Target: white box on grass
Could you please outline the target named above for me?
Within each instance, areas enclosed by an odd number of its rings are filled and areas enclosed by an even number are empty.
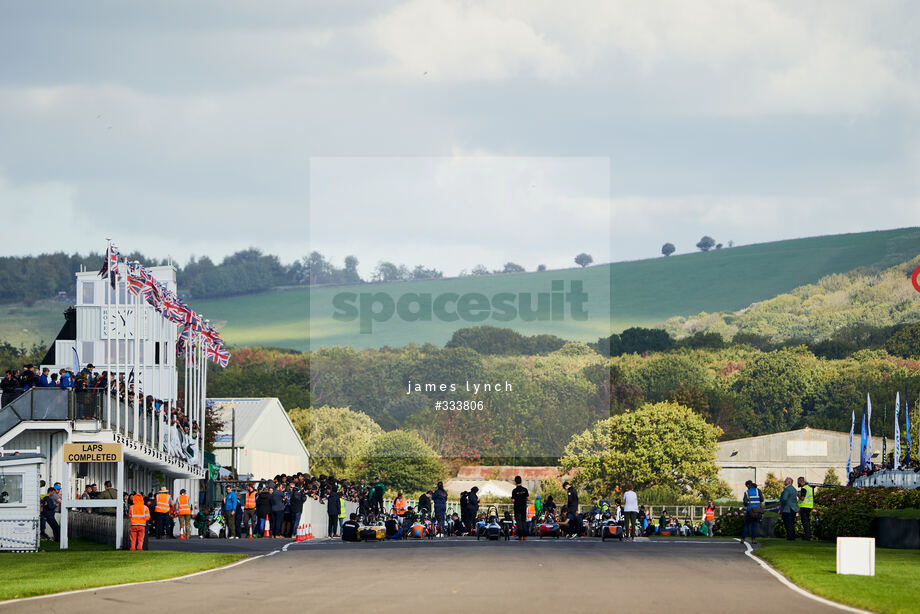
[[[875,538],[849,537],[838,537],[836,549],[836,570],[838,574],[875,576]]]

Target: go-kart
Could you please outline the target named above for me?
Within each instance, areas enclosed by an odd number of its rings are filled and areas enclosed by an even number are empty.
[[[622,523],[617,522],[612,519],[608,519],[599,531],[603,541],[606,541],[608,538],[623,541],[625,534],[625,528]]]
[[[538,527],[537,533],[541,540],[543,537],[551,537],[559,539],[561,532],[560,525],[556,522],[553,514],[547,513],[541,522]]]
[[[386,528],[383,522],[379,520],[373,522],[369,522],[363,517],[359,517],[359,523],[358,536],[361,541],[380,541],[386,538]]]
[[[433,539],[435,531],[435,528],[431,520],[427,515],[424,514],[412,522],[406,531],[406,536],[418,539],[426,538]]]
[[[476,534],[477,540],[484,537],[490,540],[497,540],[504,538],[506,541],[510,539],[510,527],[499,521],[497,508],[494,506],[490,506],[487,511],[484,519],[477,522]]]

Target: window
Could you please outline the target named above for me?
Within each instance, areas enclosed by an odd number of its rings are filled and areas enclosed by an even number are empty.
[[[23,474],[0,474],[0,504],[21,504],[23,501],[22,490]]]
[[[94,296],[95,282],[89,281],[91,282],[82,282],[82,303],[86,305],[91,305],[95,303]]]
[[[80,355],[80,362],[84,365],[89,364],[95,362],[94,351],[94,345],[95,345],[93,341],[83,341],[81,344],[82,351]]]

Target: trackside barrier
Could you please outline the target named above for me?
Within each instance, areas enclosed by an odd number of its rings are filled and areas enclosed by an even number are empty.
[[[327,506],[325,502],[321,502],[309,497],[305,502],[301,517],[297,524],[307,526],[307,534],[317,538],[327,537],[329,520],[327,512]],[[346,513],[346,519],[352,513],[357,512],[357,504],[349,501],[343,501]]]

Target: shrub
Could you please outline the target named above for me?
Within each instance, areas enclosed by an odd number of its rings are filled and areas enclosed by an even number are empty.
[[[825,540],[833,540],[841,536],[865,537],[874,535],[873,520],[874,507],[864,504],[855,504],[853,505],[838,505],[820,510],[819,520],[815,527],[815,532],[818,537]]]
[[[713,534],[719,536],[740,537],[743,529],[744,523],[745,512],[743,508],[737,508],[726,511],[721,515],[717,517],[713,526]]]

